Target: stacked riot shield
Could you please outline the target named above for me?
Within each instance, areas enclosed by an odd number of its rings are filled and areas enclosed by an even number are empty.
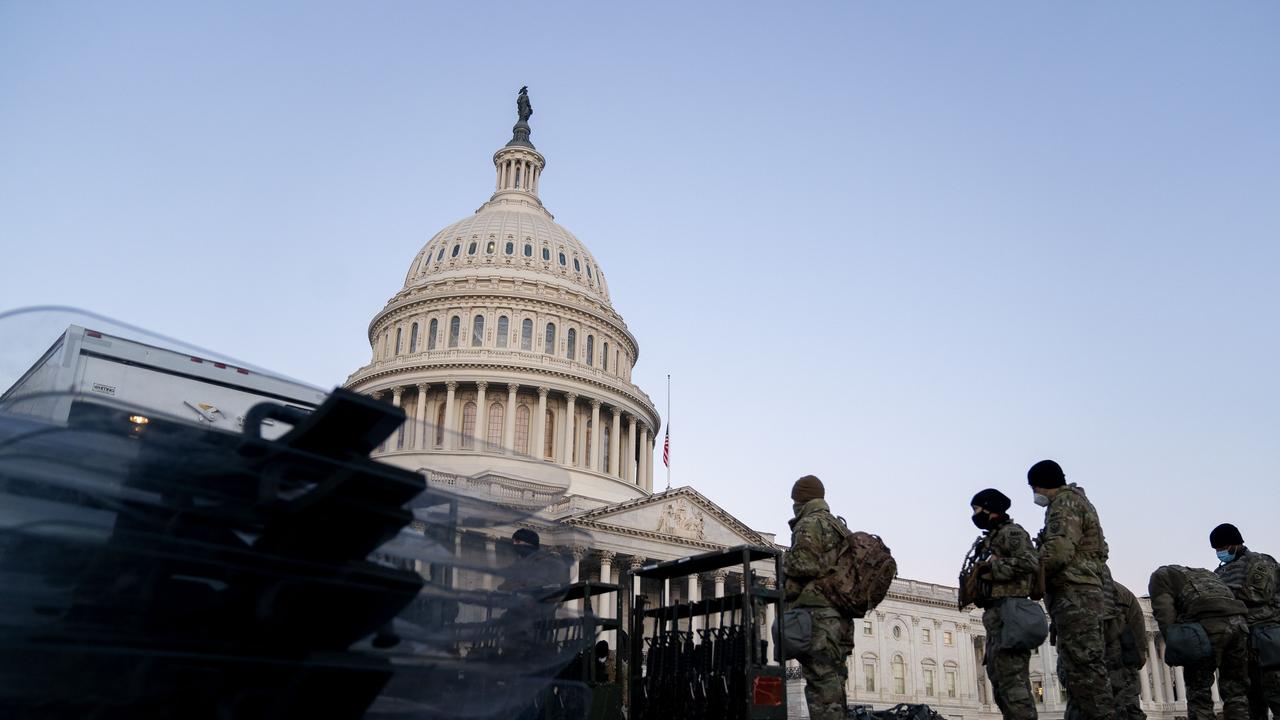
[[[489,448],[494,468],[479,475],[462,473],[449,460],[476,440],[405,421],[405,409],[385,399],[339,390],[327,393],[227,358],[89,315],[53,311],[0,317],[0,718],[180,718],[195,720],[305,718],[509,718],[542,716],[553,680],[596,639],[567,599],[568,565],[549,548],[586,544],[541,512],[562,498],[569,483],[549,465]],[[521,529],[541,534],[545,550],[532,561],[514,555],[511,534]]]
[[[650,608],[639,595],[631,612],[630,694],[633,719],[658,720],[709,718],[780,720],[786,717],[784,668],[769,659],[767,607],[781,614],[781,591],[765,587],[753,569],[754,563],[768,564],[775,578],[782,578],[781,553],[773,548],[740,546],[721,551],[645,566],[633,575],[662,582],[658,603]],[[737,566],[744,582],[740,592],[688,602],[674,602],[669,595],[670,586],[691,576]]]

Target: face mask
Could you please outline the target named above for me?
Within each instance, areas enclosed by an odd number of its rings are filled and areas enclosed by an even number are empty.
[[[806,503],[793,503],[793,515],[797,517],[799,516],[805,504]]]
[[[1034,493],[1033,500],[1035,504],[1042,507],[1046,507],[1050,504],[1050,500],[1048,496],[1038,493]]]
[[[530,545],[514,545],[513,548],[516,554],[520,557],[527,557],[536,551],[536,548]]]
[[[1221,563],[1227,563],[1232,562],[1235,558],[1235,554],[1229,550],[1218,550],[1216,552],[1217,556]]]
[[[971,519],[974,525],[979,529],[986,530],[990,525],[990,517],[988,513],[984,512],[979,512],[972,515]]]

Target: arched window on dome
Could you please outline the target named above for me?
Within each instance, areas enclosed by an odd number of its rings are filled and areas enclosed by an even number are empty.
[[[525,257],[532,257],[533,253],[533,248],[532,244],[525,243],[523,252]]]
[[[414,322],[411,326],[409,345],[409,353],[416,353],[417,351],[419,328],[418,322]]]
[[[468,255],[475,255],[477,251],[478,244],[476,241],[472,241],[469,245],[468,250]]]
[[[395,334],[395,355],[399,355],[401,353],[402,345],[402,329],[397,326]]]
[[[437,407],[434,446],[438,448],[442,447],[444,442],[444,435],[446,419],[446,404],[437,400]]]
[[[575,272],[581,272],[581,265],[579,260],[576,256],[573,261]]]
[[[555,415],[553,409],[547,408],[545,415],[544,447],[543,450],[544,458],[550,460],[554,460],[555,436],[556,425],[555,424]]]
[[[599,472],[607,472],[610,464],[611,442],[611,428],[610,423],[606,422],[602,425],[601,434],[601,464],[599,468]]]
[[[594,362],[594,335],[588,335],[586,342],[586,362],[590,367]]]
[[[450,321],[450,326],[448,343],[448,347],[453,348],[457,347],[458,345],[460,333],[460,317],[456,316],[453,316]]]
[[[530,319],[524,319],[522,323],[521,336],[521,350],[526,351],[532,351],[533,321]]]
[[[496,345],[499,349],[508,347],[509,319],[507,315],[503,315],[498,318],[497,326]]]
[[[440,262],[443,258],[446,251],[446,248],[442,245],[436,257],[436,263]]]
[[[563,267],[567,265],[567,259],[565,253],[561,251],[558,255],[559,264]]]
[[[544,262],[550,262],[550,249],[544,246],[542,250],[542,258]]]
[[[593,276],[592,269],[588,262],[586,265],[586,271],[589,281],[594,280]]]
[[[621,373],[620,352],[619,350],[615,350],[615,371],[614,369],[615,375],[619,375]]]
[[[489,411],[487,437],[488,449],[492,451],[500,448],[502,441],[502,436],[505,418],[505,406],[499,402],[495,402],[490,405]]]
[[[528,455],[529,451],[529,429],[530,411],[528,406],[524,404],[519,404],[516,410],[515,421],[515,436],[514,440],[515,450],[518,454]]]
[[[475,402],[467,402],[463,408],[463,415],[461,445],[463,449],[474,449],[475,445],[475,432],[477,408]]]
[[[490,239],[486,246],[486,253],[491,255],[496,252],[496,243]]]
[[[555,350],[555,324],[550,322],[546,325],[544,353],[548,355],[553,355]]]
[[[484,333],[484,328],[485,318],[481,313],[474,316],[473,322],[471,344],[472,347],[479,347],[483,345]]]
[[[602,348],[602,358],[603,370],[608,371],[609,344],[605,341]]]
[[[566,338],[567,346],[566,355],[567,359],[574,360],[576,359],[576,329],[571,328],[567,331]]]
[[[585,436],[584,463],[588,468],[592,467],[592,438],[593,424],[591,418],[587,417],[585,424]]]
[[[436,347],[438,328],[438,320],[434,318],[429,322],[427,342],[427,350],[434,350]]]
[[[507,241],[504,248],[505,255],[512,255],[514,252],[514,243],[510,241]]]
[[[461,248],[461,243],[456,243],[451,252],[451,257],[455,258],[459,255]]]

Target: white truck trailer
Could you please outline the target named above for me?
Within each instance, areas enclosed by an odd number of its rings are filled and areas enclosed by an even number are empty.
[[[232,432],[240,432],[248,409],[260,402],[272,401],[309,411],[321,404],[327,394],[322,390],[222,361],[176,351],[71,324],[32,367],[0,396],[0,411],[62,424],[74,423],[77,416],[103,409],[137,409],[128,421],[146,425],[154,414]],[[289,428],[270,424],[262,428],[262,437],[273,440]]]

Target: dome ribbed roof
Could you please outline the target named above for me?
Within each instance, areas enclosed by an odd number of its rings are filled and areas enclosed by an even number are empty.
[[[529,280],[564,286],[609,303],[607,283],[593,256],[573,234],[557,223],[542,209],[498,199],[485,204],[473,215],[452,224],[437,233],[415,257],[405,280],[406,288],[425,282],[481,274],[509,274]]]

